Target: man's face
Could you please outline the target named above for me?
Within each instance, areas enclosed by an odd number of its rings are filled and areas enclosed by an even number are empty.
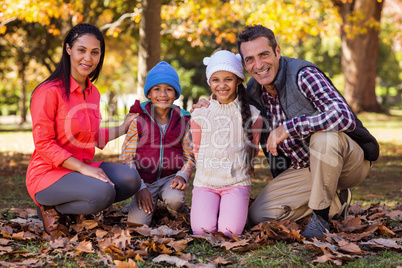
[[[249,73],[258,83],[262,85],[266,88],[271,88],[274,80],[277,74],[279,67],[279,61],[281,56],[279,44],[274,51],[269,44],[269,40],[265,37],[259,37],[251,41],[242,43],[240,47],[244,60],[245,68]]]

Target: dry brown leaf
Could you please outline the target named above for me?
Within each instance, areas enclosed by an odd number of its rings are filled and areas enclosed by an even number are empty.
[[[384,212],[381,212],[373,214],[367,217],[369,218],[367,219],[371,220],[371,221],[385,216],[385,213]]]
[[[69,239],[65,238],[58,238],[60,239],[56,239],[52,242],[51,243],[51,247],[52,249],[61,248],[65,248],[66,246],[70,241]]]
[[[144,260],[138,252],[135,256],[135,260],[140,262],[144,262]]]
[[[158,256],[151,261],[157,263],[163,262],[166,262],[170,264],[175,265],[178,267],[182,267],[184,266],[191,267],[191,263],[190,263],[187,261],[174,256],[170,256],[165,254],[163,254]],[[213,267],[215,267],[214,265]]]
[[[226,242],[221,245],[222,248],[223,246],[226,250],[230,250],[234,248],[245,246],[249,244],[249,241],[247,240],[240,240],[242,241],[232,242]]]
[[[1,245],[0,250],[0,252],[10,252],[14,249],[10,246],[2,247]]]
[[[338,249],[339,248],[335,245],[318,241],[316,238],[313,238],[313,242],[311,242],[307,240],[303,240],[303,244],[307,245],[315,249],[320,249],[320,251],[323,247],[326,248],[327,248],[333,252],[337,251]]]
[[[215,259],[211,262],[213,263],[223,265],[231,264],[233,263],[232,261],[228,261],[221,257],[219,257]]]
[[[341,240],[339,241],[338,242],[339,250],[345,252],[350,253],[357,254],[361,255],[362,253],[361,249],[360,248],[357,244],[349,242],[345,240]]]
[[[347,232],[351,232],[355,231],[362,230],[368,226],[366,224],[362,224],[361,217],[359,216],[355,218],[350,217],[345,220],[342,222],[342,226],[340,229],[340,231]]]
[[[100,229],[97,229],[95,233],[96,237],[98,238],[102,238],[108,234],[108,232],[104,230]]]
[[[95,252],[92,245],[92,242],[88,241],[83,241],[81,242],[80,242],[78,246],[74,249],[77,250],[79,252],[93,253]]]
[[[350,213],[356,215],[361,214],[362,208],[361,210],[361,206],[362,202],[359,201],[359,202],[354,203],[350,205],[349,210]]]
[[[134,228],[132,229],[135,231],[140,234],[144,236],[150,236],[150,233],[152,229],[148,226],[146,225],[142,225],[142,226]]]
[[[0,245],[6,245],[12,240],[2,238],[0,238]]]
[[[396,210],[392,211],[387,215],[391,220],[398,221],[402,221],[402,211],[400,210]]]
[[[128,230],[120,230],[122,231],[118,234],[115,234],[115,235],[112,239],[114,245],[120,249],[122,250],[123,249],[127,247],[131,242],[131,236]]]
[[[177,235],[183,231],[178,230],[174,230],[170,228],[167,226],[163,225],[155,229],[153,229],[150,231],[150,235],[163,236],[173,236]]]
[[[381,235],[388,235],[393,237],[397,235],[396,234],[385,226],[381,225],[378,225],[378,228]]]
[[[24,232],[22,231],[23,232],[13,233],[12,238],[12,239],[17,240],[24,240]]]
[[[187,246],[187,241],[185,240],[181,240],[177,241],[173,240],[171,241],[167,244],[167,245],[171,247],[178,253],[182,252]]]
[[[373,239],[366,242],[362,242],[358,244],[365,245],[367,245],[372,248],[379,249],[389,248],[390,249],[402,250],[402,246],[397,244],[395,240],[389,239],[377,238],[379,239]]]
[[[90,230],[97,227],[99,225],[97,221],[93,220],[87,220],[83,221],[82,223],[80,223],[85,229]]]
[[[138,265],[131,259],[129,259],[128,262],[116,260],[114,261],[116,265],[117,268],[138,268]]]
[[[160,244],[155,248],[157,248],[157,252],[159,253],[166,254],[172,254],[173,252],[173,251],[167,248],[165,244]]]

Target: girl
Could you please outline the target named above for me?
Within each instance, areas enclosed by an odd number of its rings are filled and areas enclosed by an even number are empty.
[[[242,83],[244,78],[240,55],[236,55],[231,52],[223,50],[215,53],[210,57],[204,58],[204,63],[207,67],[206,70],[207,82],[210,86],[213,94],[210,99],[210,104],[207,108],[203,107],[193,111],[191,125],[196,163],[196,172],[194,180],[191,214],[191,226],[194,234],[202,234],[205,232],[221,232],[228,236],[232,233],[240,236],[246,223],[250,193],[250,175],[253,171],[252,159],[258,154],[258,145],[262,120],[256,108],[248,104],[245,88]]]
[[[27,172],[26,181],[28,192],[38,206],[39,216],[43,222],[45,231],[55,238],[63,234],[69,236],[67,227],[59,222],[60,214],[72,214],[77,216],[76,221],[83,218],[79,215],[96,213],[105,209],[114,203],[128,198],[137,192],[140,186],[140,180],[137,172],[122,164],[106,162],[91,162],[95,152],[95,146],[102,149],[109,140],[113,140],[126,132],[135,115],[130,113],[121,126],[110,129],[100,129],[100,93],[92,83],[99,76],[103,63],[105,52],[105,43],[102,34],[98,28],[89,24],[78,24],[69,31],[64,41],[62,58],[55,71],[33,91],[31,102],[31,114],[33,126],[33,136],[35,148]]]

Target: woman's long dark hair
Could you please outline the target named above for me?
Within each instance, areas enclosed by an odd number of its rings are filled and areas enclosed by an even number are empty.
[[[238,87],[238,98],[241,104],[242,127],[247,139],[246,156],[246,164],[248,168],[248,173],[253,175],[254,171],[253,158],[255,157],[255,153],[256,151],[252,142],[253,141],[252,128],[252,116],[248,99],[246,91],[244,85],[241,83]]]
[[[65,38],[63,44],[63,48],[62,57],[55,71],[46,79],[36,87],[32,94],[32,97],[37,88],[43,84],[48,82],[55,81],[61,81],[65,89],[66,98],[69,99],[70,91],[71,62],[70,56],[67,52],[67,43],[71,49],[76,40],[80,37],[87,34],[92,35],[100,41],[101,51],[100,60],[96,68],[89,76],[91,82],[96,81],[99,76],[100,72],[102,68],[105,54],[105,43],[103,35],[99,29],[95,26],[90,24],[83,23],[77,25],[70,29]]]

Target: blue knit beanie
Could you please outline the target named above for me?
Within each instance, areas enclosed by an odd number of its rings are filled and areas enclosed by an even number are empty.
[[[144,87],[144,94],[149,100],[148,95],[149,90],[154,86],[160,84],[168,84],[174,88],[177,93],[176,99],[178,99],[182,91],[179,80],[179,77],[175,69],[168,63],[164,61],[161,61],[150,70],[147,75]]]

